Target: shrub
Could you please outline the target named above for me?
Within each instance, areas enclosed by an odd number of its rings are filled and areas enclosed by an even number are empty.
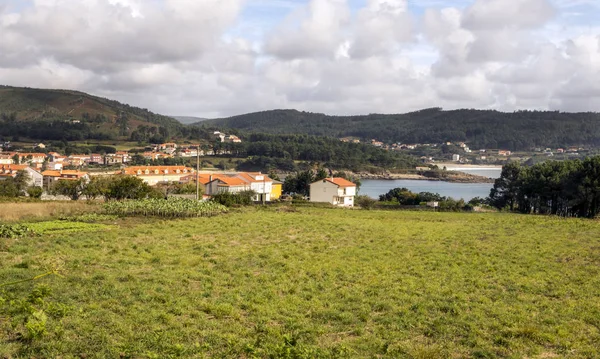
[[[372,209],[375,205],[377,202],[376,200],[368,196],[364,195],[358,195],[360,196],[356,196],[355,201],[357,205],[364,209]]]
[[[32,186],[27,189],[28,196],[35,199],[40,199],[43,193],[43,189],[40,187],[34,186]]]
[[[212,196],[211,201],[218,203],[225,206],[230,207],[238,205],[238,206],[249,205],[253,204],[253,199],[256,194],[254,191],[243,191],[236,193],[226,192],[222,192]]]
[[[158,193],[140,178],[132,176],[115,176],[108,184],[104,194],[106,199],[111,200],[138,199],[143,199],[149,197],[156,198],[160,198],[162,195]]]

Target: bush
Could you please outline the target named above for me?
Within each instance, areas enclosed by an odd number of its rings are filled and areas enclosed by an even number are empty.
[[[40,187],[34,186],[32,186],[27,189],[28,196],[35,199],[40,199],[43,193],[43,189]]]
[[[360,195],[355,197],[355,203],[359,206],[364,209],[372,209],[375,205],[377,202],[376,200],[368,196],[364,195]]]
[[[249,205],[253,204],[253,199],[256,194],[254,191],[243,191],[236,193],[226,192],[222,192],[212,196],[211,201],[215,202],[228,207],[236,206],[236,205],[240,206]]]
[[[150,197],[153,198],[159,198],[163,196],[138,177],[130,176],[115,176],[107,185],[104,195],[107,200],[142,199]]]

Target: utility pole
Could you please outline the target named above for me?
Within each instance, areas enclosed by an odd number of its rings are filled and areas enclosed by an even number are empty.
[[[265,205],[266,195],[266,178],[264,174],[263,175],[263,188],[262,203],[263,207]]]
[[[200,149],[200,145],[198,145],[197,148],[197,154],[196,173],[196,199],[198,202],[199,198],[199,177],[200,159],[200,154],[199,156]]]

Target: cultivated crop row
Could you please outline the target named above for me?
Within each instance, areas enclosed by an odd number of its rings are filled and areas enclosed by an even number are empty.
[[[167,199],[150,199],[123,201],[114,201],[108,202],[104,205],[105,213],[120,216],[155,216],[176,218],[197,217],[205,217],[217,215],[227,211],[226,207],[217,203],[211,202],[203,202],[194,200],[178,198],[171,198]]]

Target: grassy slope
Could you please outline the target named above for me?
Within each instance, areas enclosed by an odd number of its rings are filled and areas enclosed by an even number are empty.
[[[141,125],[156,126],[156,124],[148,122],[146,116],[155,116],[165,122],[174,125],[179,125],[178,121],[172,118],[153,114],[144,109],[132,107],[110,100],[90,95],[80,91],[24,88],[0,86],[0,113],[15,113],[18,120],[43,118],[44,115],[54,115],[67,118],[81,119],[83,113],[87,113],[92,117],[99,115],[104,115],[111,121],[103,126],[109,128],[113,127],[116,116],[122,111],[128,113],[130,129]]]
[[[65,262],[65,278],[54,277],[42,280],[54,290],[50,300],[69,305],[72,309],[61,322],[52,319],[48,336],[27,346],[2,332],[7,326],[0,324],[0,356],[70,357],[83,354],[87,357],[250,357],[302,352],[308,357],[322,356],[434,358],[443,357],[577,358],[600,357],[600,222],[502,214],[468,214],[301,209],[297,214],[251,209],[215,218],[174,221],[121,220],[120,225],[99,232],[62,234],[58,232],[37,238],[7,242],[0,251],[0,283],[31,276],[43,271],[42,264],[56,257]],[[26,295],[32,289],[32,283],[11,288]]]

